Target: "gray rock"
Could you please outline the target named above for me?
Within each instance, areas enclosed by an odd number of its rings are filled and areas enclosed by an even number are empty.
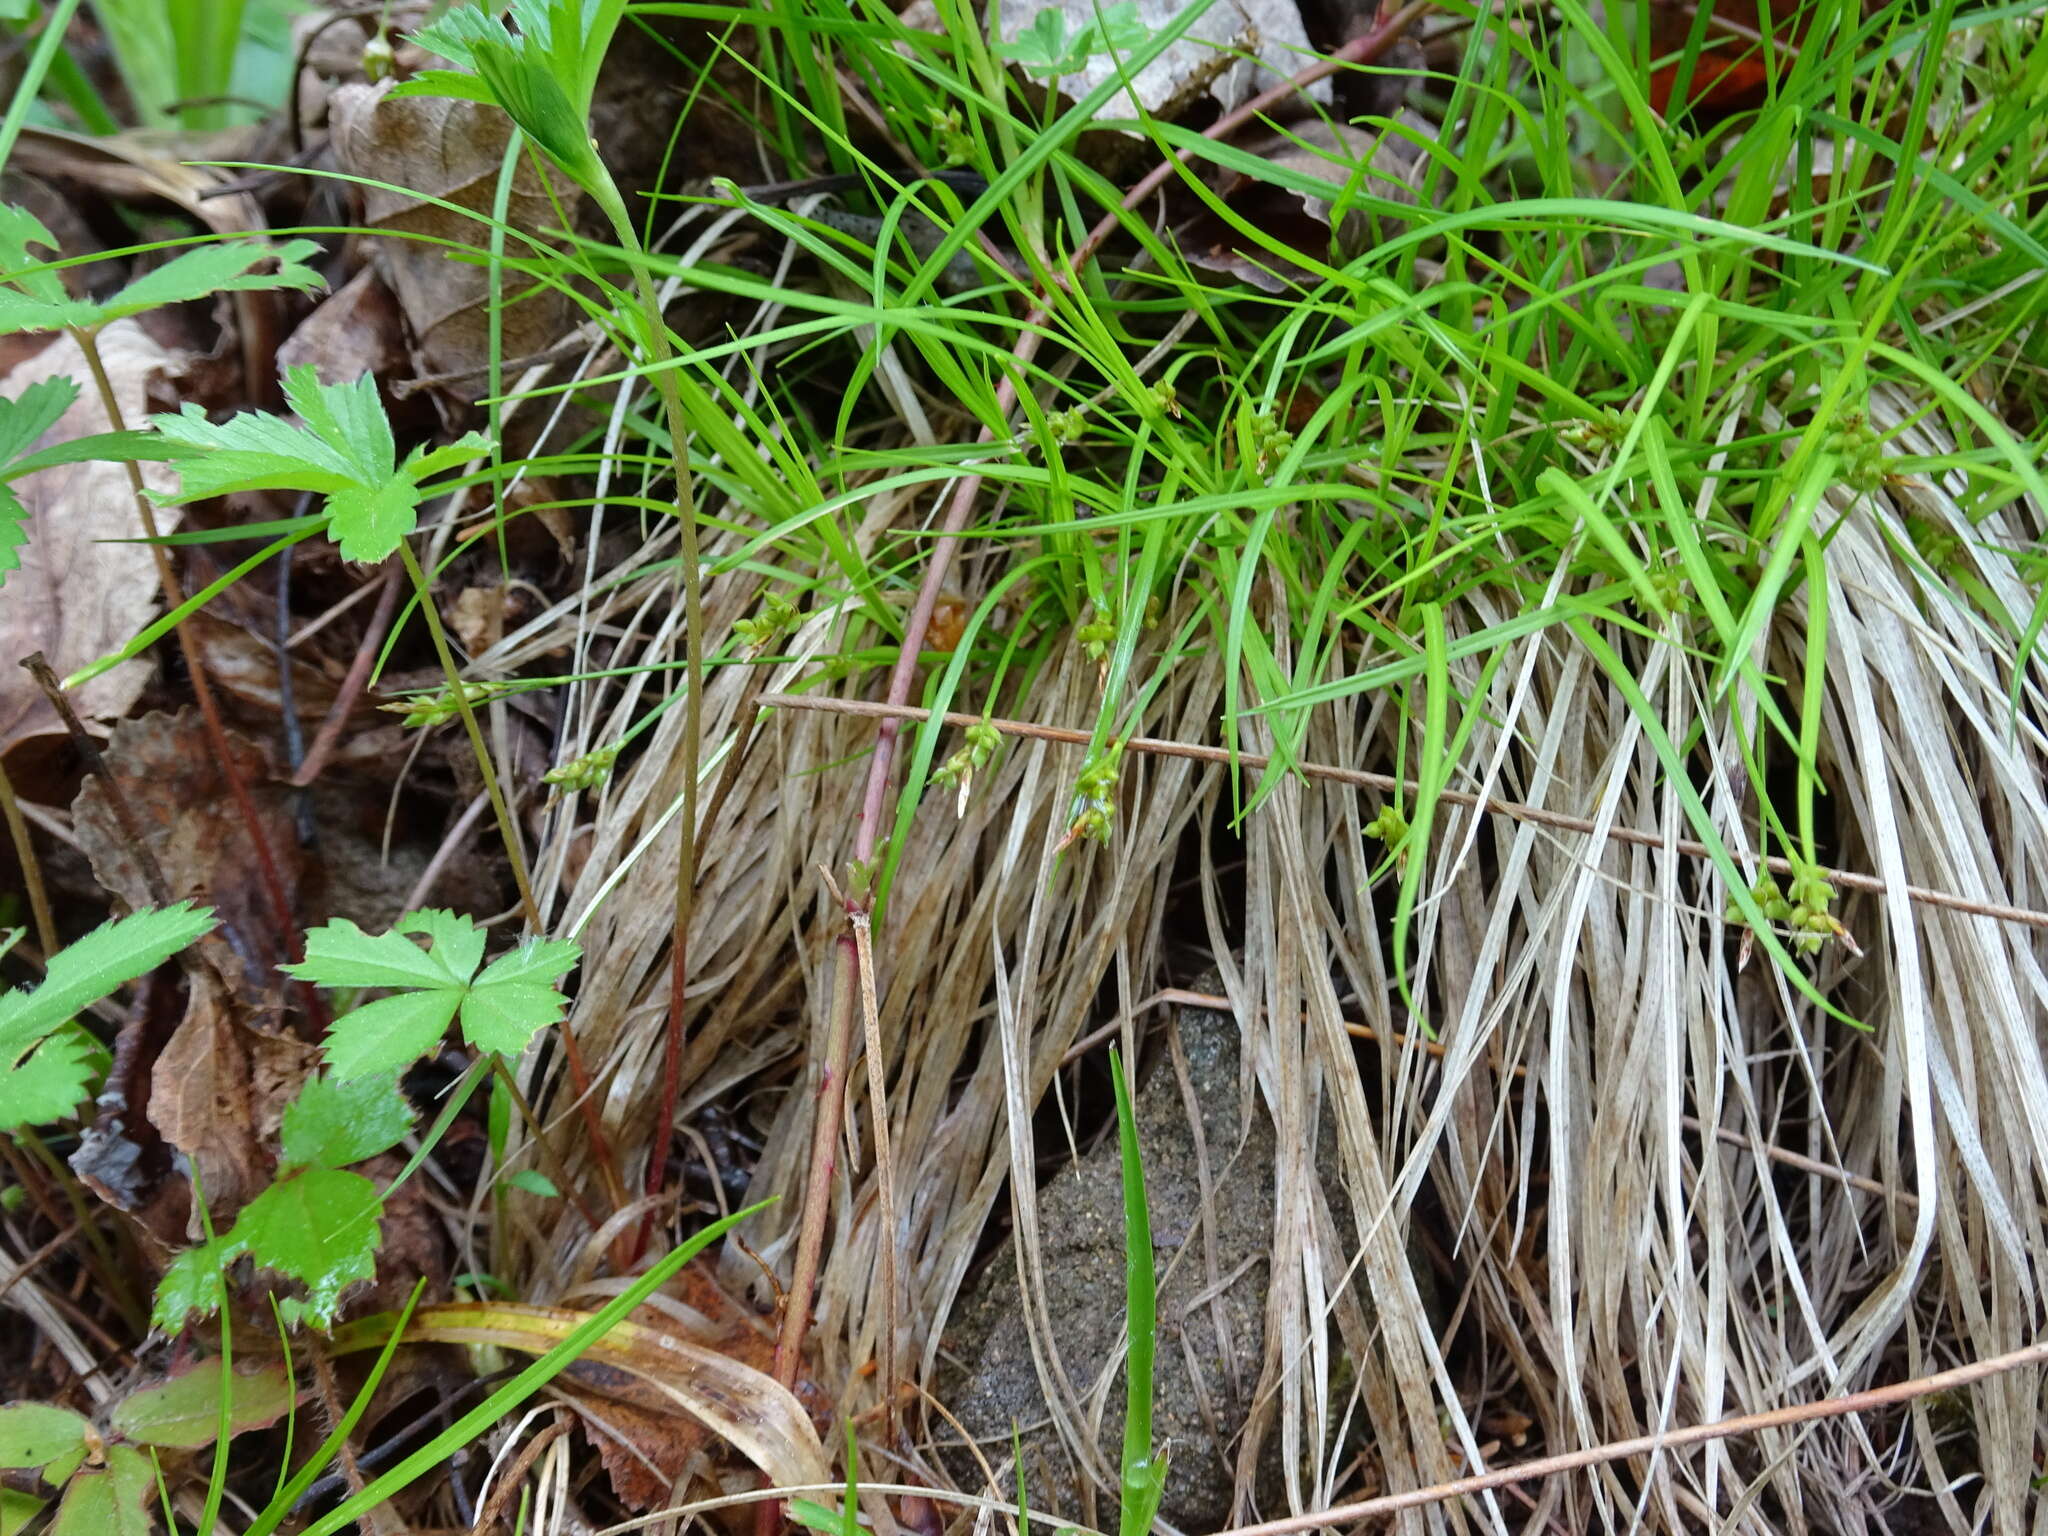
[[[1240,1139],[1239,1028],[1228,1015],[1188,1008],[1177,1019],[1213,1186],[1215,1283],[1211,1278],[1199,1223],[1203,1206],[1196,1139],[1172,1061],[1157,1061],[1134,1098],[1160,1279],[1153,1444],[1169,1448],[1168,1479],[1160,1515],[1182,1531],[1218,1530],[1231,1515],[1237,1441],[1259,1373],[1273,1225],[1274,1129],[1256,1105],[1248,1133]],[[1074,1461],[1052,1426],[1029,1341],[1019,1290],[1013,1240],[1008,1240],[956,1304],[936,1391],[999,1469],[1009,1460],[1011,1425],[1021,1429],[1030,1505],[1113,1531],[1113,1500],[1091,1511]],[[1038,1195],[1047,1305],[1062,1364],[1086,1410],[1103,1368],[1115,1353],[1124,1323],[1124,1247],[1119,1149],[1113,1133],[1057,1174]],[[1107,1388],[1096,1457],[1114,1488],[1122,1437],[1124,1390],[1121,1365]],[[979,1465],[957,1445],[944,1457],[962,1487],[982,1487]]]

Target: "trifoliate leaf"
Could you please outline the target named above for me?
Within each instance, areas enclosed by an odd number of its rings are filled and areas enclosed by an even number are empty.
[[[156,1475],[149,1459],[128,1445],[108,1448],[105,1468],[82,1471],[70,1481],[48,1536],[153,1536],[152,1506],[156,1492]]]
[[[50,957],[43,982],[32,991],[13,990],[0,997],[0,1129],[10,1129],[66,1113],[85,1095],[88,1044],[74,1040],[44,1040],[80,1011],[145,973],[214,927],[212,911],[181,903],[164,909],[143,911],[109,922]],[[68,1103],[52,1115],[50,1103],[68,1094]]]
[[[282,1362],[239,1363],[231,1373],[223,1373],[221,1357],[213,1356],[152,1385],[132,1391],[115,1405],[108,1417],[109,1428],[129,1441],[173,1449],[198,1449],[213,1443],[219,1434],[222,1391],[229,1391],[228,1419],[231,1434],[266,1428],[289,1412],[294,1402],[293,1388]]]
[[[331,386],[320,382],[311,364],[286,370],[285,395],[303,425],[298,427],[275,415],[251,412],[214,424],[199,406],[188,403],[180,414],[152,418],[160,434],[192,455],[178,460],[179,491],[156,498],[167,506],[244,490],[295,490],[319,493],[327,499],[328,532],[346,559],[381,562],[414,527],[423,482],[464,455],[488,452],[489,438],[474,432],[439,450],[416,449],[401,465],[373,377]]]
[[[46,1471],[46,1481],[60,1483],[87,1453],[92,1428],[89,1422],[74,1412],[51,1405],[29,1402],[0,1407],[0,1469]]]
[[[401,1141],[414,1127],[413,1111],[398,1088],[396,1074],[379,1074],[342,1081],[330,1076],[309,1077],[283,1114],[281,1133],[283,1171],[306,1166],[340,1168],[372,1157]]]
[[[288,1322],[305,1322],[322,1329],[331,1323],[345,1289],[374,1275],[382,1201],[376,1186],[361,1174],[309,1167],[272,1185],[243,1209],[232,1235],[258,1266],[287,1276],[305,1285],[307,1297],[280,1299],[280,1312]]]
[[[327,1043],[328,1068],[337,1082],[400,1069],[431,1049],[459,1013],[465,1038],[475,1049],[513,1055],[522,1050],[537,1030],[559,1019],[567,1002],[554,983],[578,963],[580,948],[567,941],[534,941],[502,957],[478,977],[486,937],[470,920],[442,910],[409,914],[387,934],[371,935],[341,919],[307,935],[305,961],[284,968],[291,974],[327,987],[387,987],[408,989],[362,1006],[334,1021]],[[424,935],[432,949],[423,950],[405,935]]]
[[[294,289],[307,292],[324,286],[324,279],[302,261],[319,250],[312,240],[293,240],[276,247],[257,239],[208,243],[185,252],[131,282],[107,300],[74,299],[63,293],[60,281],[55,293],[35,279],[25,280],[22,289],[0,288],[0,334],[67,328],[96,329],[116,320],[170,304],[205,298],[222,291]],[[276,270],[259,273],[253,269],[276,260]],[[51,244],[46,231],[38,244]]]

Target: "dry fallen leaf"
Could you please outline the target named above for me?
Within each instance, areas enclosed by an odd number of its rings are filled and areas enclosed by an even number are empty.
[[[104,758],[138,822],[142,841],[161,865],[171,900],[190,899],[216,908],[221,926],[197,944],[201,957],[232,985],[237,1003],[253,1017],[276,1011],[281,985],[276,969],[289,955],[262,885],[251,835],[235,797],[222,779],[198,710],[189,708],[174,715],[156,713],[115,726]],[[88,778],[73,805],[76,836],[101,884],[134,907],[154,904],[140,865],[120,830],[101,780]],[[296,907],[306,869],[285,791],[264,782],[269,767],[261,751],[230,734],[238,766],[249,787],[287,900]]]
[[[152,1124],[197,1169],[207,1208],[216,1230],[223,1230],[242,1206],[270,1183],[272,1161],[263,1143],[275,1130],[283,1109],[318,1063],[318,1050],[288,1036],[264,1034],[237,1025],[225,993],[202,972],[193,975],[187,1013],[152,1070],[149,1113]],[[185,1236],[203,1237],[196,1204]]]
[[[1312,58],[1298,5],[1291,0],[1216,0],[1192,26],[1138,72],[1128,88],[1112,96],[1099,115],[1126,120],[1138,115],[1130,100],[1133,93],[1147,115],[1173,120],[1206,93],[1227,111],[1294,74]],[[1065,16],[1067,38],[1076,38],[1097,25],[1098,14],[1112,8],[1095,0],[1027,0],[1001,9],[1003,43],[1013,45],[1039,25],[1038,14],[1050,10]],[[1118,38],[1116,50],[1102,49],[1090,54],[1077,72],[1060,77],[1061,93],[1076,101],[1122,73],[1117,55],[1128,53],[1130,44]],[[1135,7],[1134,35],[1152,36],[1172,25],[1192,0],[1129,0]],[[1330,88],[1323,80],[1304,93],[1314,101],[1328,101]]]
[[[1390,125],[1384,128],[1329,123],[1319,119],[1302,122],[1242,146],[1265,163],[1329,183],[1334,196],[1353,186],[1387,203],[1412,204],[1415,196],[1411,183],[1422,161],[1419,142]],[[1388,233],[1392,215],[1378,220],[1351,207],[1332,232],[1333,201],[1248,177],[1240,177],[1218,190],[1231,208],[1251,225],[1307,255],[1342,263]],[[1206,208],[1179,230],[1182,246],[1192,264],[1242,279],[1268,292],[1281,293],[1300,272],[1271,251],[1242,237],[1235,228]],[[1392,123],[1413,130],[1421,120],[1402,108]]]
[[[374,265],[366,265],[314,309],[285,340],[276,355],[279,374],[296,365],[311,364],[321,382],[331,385],[352,382],[364,376],[383,378],[396,374],[406,362],[403,329],[397,302]]]
[[[142,531],[125,464],[97,461],[48,469],[12,482],[27,512],[28,539],[0,607],[0,753],[29,737],[58,732],[60,722],[17,660],[40,649],[60,677],[118,648],[146,624],[157,610],[158,588],[153,556],[143,544],[110,542],[139,538]],[[151,384],[178,376],[183,360],[162,347],[131,320],[120,320],[100,332],[99,350],[120,409],[130,426],[147,416]],[[37,445],[46,447],[110,429],[76,341],[63,335],[0,379],[0,394],[13,397],[44,379],[66,375],[81,383],[82,395]],[[73,690],[71,700],[86,718],[117,718],[135,702],[149,678],[151,662],[137,658]],[[162,465],[144,465],[144,483],[168,492],[176,477]],[[175,509],[157,511],[160,532],[171,532],[180,518]]]
[[[831,1481],[830,1471],[811,1414],[800,1399],[766,1373],[768,1352],[755,1347],[752,1327],[733,1332],[706,1318],[707,1343],[674,1314],[646,1307],[620,1322],[556,1379],[555,1386],[578,1407],[622,1498],[650,1507],[666,1500],[671,1482],[719,1438],[780,1487]],[[588,1317],[584,1310],[500,1303],[454,1303],[417,1309],[406,1334],[414,1342],[488,1344],[530,1355],[545,1353]]]
[[[390,186],[364,188],[364,222],[372,229],[400,237],[375,241],[375,261],[416,338],[420,371],[445,379],[448,392],[467,402],[487,390],[489,271],[485,263],[451,259],[450,243],[481,251],[489,245],[488,217],[511,129],[509,119],[496,108],[448,98],[389,98],[387,85],[346,84],[335,91],[330,104],[335,157],[343,171]],[[551,289],[504,308],[502,354],[509,362],[545,352],[571,328],[569,300]],[[562,223],[556,200],[573,215],[581,195],[559,179],[552,199],[528,155],[515,173],[506,215],[511,228],[531,236]],[[425,200],[427,196],[474,212],[475,218]]]

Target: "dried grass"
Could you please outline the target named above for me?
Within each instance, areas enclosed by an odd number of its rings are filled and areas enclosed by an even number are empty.
[[[1345,1024],[1410,1030],[1390,980],[1385,889],[1370,885],[1372,796],[1353,786],[1288,779],[1242,827],[1244,912],[1225,916],[1215,846],[1230,786],[1217,767],[1162,758],[1129,761],[1112,845],[1058,857],[1079,750],[1012,743],[957,817],[945,795],[920,808],[876,951],[899,1231],[883,1232],[865,1076],[856,1072],[810,1374],[852,1410],[877,1400],[858,1368],[880,1351],[883,1243],[894,1244],[907,1357],[930,1379],[947,1316],[992,1216],[1015,1223],[1036,1350],[1061,1438],[1113,1490],[1115,1454],[1089,1434],[1093,1363],[1064,1360],[1043,1303],[1032,1120],[1071,1044],[1115,1008],[1134,1037],[1137,1004],[1160,984],[1187,984],[1168,952],[1210,945],[1245,1033],[1244,1071],[1279,1128],[1266,1354],[1239,1465],[1245,1487],[1265,1439],[1281,1444],[1291,1510],[1342,1496],[1329,1428],[1363,1412],[1385,1487],[1426,1485],[1482,1463],[1482,1414],[1508,1403],[1534,1414],[1540,1446],[1555,1451],[1814,1398],[2009,1349],[2039,1333],[2048,1114],[2040,1025],[2047,982],[2040,931],[1908,902],[1907,882],[2036,910],[2048,903],[2038,655],[2029,659],[2017,728],[2006,711],[2015,650],[1902,557],[1908,509],[1957,533],[1983,581],[2018,612],[2029,606],[2006,562],[1975,551],[2038,538],[2044,509],[2018,504],[1972,531],[1948,484],[1908,484],[1822,511],[1830,593],[1822,767],[1840,862],[1880,875],[1891,894],[1841,904],[1864,957],[1831,946],[1813,966],[1817,985],[1868,1028],[1825,1016],[1758,956],[1742,969],[1712,870],[1674,846],[1691,832],[1641,719],[1562,628],[1522,639],[1494,677],[1454,784],[1655,837],[1645,848],[1446,806],[1427,867],[1410,974],[1442,1052],[1416,1037],[1359,1058]],[[846,860],[871,722],[784,711],[757,734],[702,849],[683,1111],[723,1098],[772,1127],[753,1190],[785,1197],[748,1235],[761,1259],[787,1267],[813,1115],[836,913],[819,872]],[[1909,1486],[1955,1529],[2027,1527],[2042,1408],[2039,1371],[2021,1370],[1954,1400],[1644,1460],[1406,1521],[1497,1528],[1885,1531]],[[665,1006],[678,710],[591,805],[551,811],[537,851],[545,901],[578,928],[587,954],[573,1022],[598,1077],[604,1125],[629,1173],[645,1154]],[[1629,653],[1666,736],[1705,732],[1703,793],[1731,846],[1754,853],[1755,819],[1730,722],[1699,663],[1674,644]],[[616,663],[678,657],[669,578],[648,574],[506,642],[504,662],[607,632]],[[587,1273],[602,1245],[519,1196],[497,1259],[537,1292]],[[1322,710],[1298,751],[1321,763],[1388,770],[1402,719],[1376,699]],[[1214,659],[1181,659],[1142,722],[1148,734],[1214,742],[1223,681]],[[1418,1208],[1435,1215],[1463,1286],[1449,1358],[1418,1295],[1407,1247]],[[1084,726],[1095,708],[1095,669],[1071,653],[991,710]],[[653,682],[579,696],[563,757],[601,741],[649,702]],[[844,639],[840,614],[813,612],[769,686],[798,686]],[[1175,858],[1197,837],[1207,933],[1167,932]],[[1807,635],[1796,598],[1768,630],[1760,663],[1797,676]],[[712,743],[732,742],[746,675],[715,670],[704,709]],[[714,635],[754,605],[754,577],[730,575],[708,588]],[[876,498],[858,534],[864,550],[932,505]],[[542,1063],[531,1084],[575,1162],[567,1096]],[[1351,1220],[1320,1208],[1311,1166],[1339,1165]],[[1770,1160],[1766,1145],[1857,1176],[1858,1184]],[[1454,631],[1504,618],[1469,601],[1451,614]],[[1911,403],[1878,394],[1874,425],[1892,427]],[[727,1280],[759,1284],[750,1259],[730,1253]],[[1901,446],[1934,452],[1923,421]]]

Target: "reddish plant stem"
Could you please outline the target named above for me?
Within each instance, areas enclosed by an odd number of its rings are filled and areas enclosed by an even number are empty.
[[[835,970],[825,1068],[822,1075],[792,1283],[775,1352],[774,1376],[784,1387],[793,1387],[805,1339],[830,1207],[830,1187],[843,1117],[845,1079],[851,1059],[856,1011],[852,1003],[860,972],[850,938],[842,936]],[[952,561],[954,547],[973,510],[984,478],[971,470],[959,481],[938,536],[890,678],[886,702],[894,709],[907,705],[928,628]],[[1372,62],[1386,52],[1431,7],[1430,0],[1414,0],[1376,28],[1221,117],[1203,136],[1218,141],[1309,85],[1346,67]],[[865,865],[873,859],[888,796],[901,718],[893,715],[880,721],[855,835],[854,861]],[[1006,423],[1016,403],[1020,380],[1034,359],[1052,308],[1049,295],[1034,306],[1012,347],[1012,366],[996,389],[996,417]],[[1120,212],[1134,211],[1194,157],[1192,147],[1160,163],[1125,195]],[[1066,275],[1055,275],[1052,285],[1063,292],[1121,223],[1119,212],[1111,212],[1100,220],[1077,250]],[[765,1536],[776,1527],[776,1504],[764,1504],[757,1528]],[[993,443],[995,430],[985,423],[977,443]],[[859,898],[864,910],[872,896]]]
[[[388,561],[379,580],[380,589],[366,632],[325,718],[291,782],[298,788],[307,788],[317,780],[334,751],[368,679],[395,613],[404,575],[402,564]]]
[[[204,660],[191,627],[181,622],[174,627],[216,762],[248,832],[261,886],[288,959],[294,963],[304,958],[299,926],[248,784],[234,761],[225,727]],[[132,494],[154,561],[165,600],[174,610],[185,602],[183,589],[161,537],[137,460],[125,461]],[[71,332],[86,362],[112,431],[127,430],[117,395],[106,372],[93,330],[75,329]],[[293,981],[314,1028],[323,1034],[329,1022],[326,1006],[311,982]]]

